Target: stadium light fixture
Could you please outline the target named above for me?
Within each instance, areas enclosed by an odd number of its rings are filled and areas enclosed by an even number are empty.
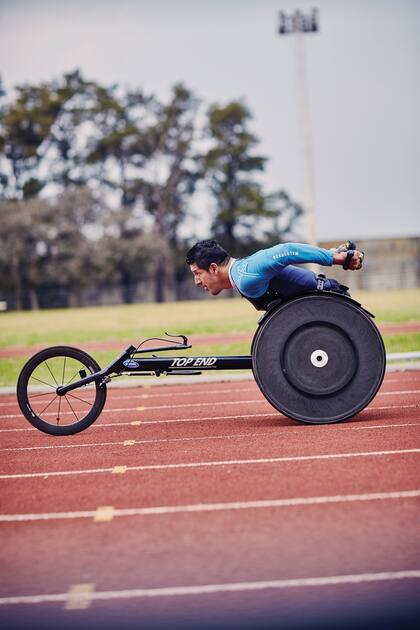
[[[308,89],[303,34],[319,33],[319,10],[315,8],[305,15],[301,10],[296,10],[290,14],[279,10],[278,34],[281,36],[292,35],[295,41],[299,114],[299,121],[303,137],[304,171],[304,202],[306,214],[306,236],[308,243],[317,245],[317,235],[315,215],[315,194],[312,140]]]

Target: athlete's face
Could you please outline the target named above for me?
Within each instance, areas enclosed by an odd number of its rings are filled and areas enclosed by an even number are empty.
[[[207,270],[200,268],[194,262],[190,267],[190,269],[193,274],[196,286],[201,286],[204,290],[209,292],[213,295],[217,295],[224,288],[221,276],[220,275],[220,267],[215,263],[210,264],[209,270]]]

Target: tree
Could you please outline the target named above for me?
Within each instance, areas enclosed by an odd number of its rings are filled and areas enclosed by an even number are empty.
[[[172,251],[177,246],[179,227],[186,215],[186,204],[193,191],[198,176],[191,150],[197,101],[183,85],[175,86],[168,102],[162,103],[153,97],[147,97],[139,90],[124,92],[116,86],[104,87],[92,81],[87,81],[76,71],[49,83],[17,87],[18,97],[2,111],[1,121],[0,148],[13,176],[4,180],[5,198],[21,200],[35,199],[41,191],[47,196],[54,190],[71,191],[78,187],[88,186],[93,190],[111,192],[110,202],[115,208],[102,218],[107,225],[102,245],[120,253],[114,260],[116,267],[112,272],[112,255],[108,256],[106,266],[111,274],[119,276],[124,287],[124,296],[128,299],[128,286],[137,275],[131,270],[145,267],[139,257],[133,254],[133,242],[141,246],[136,249],[144,251],[151,229],[156,246],[155,265],[156,300],[163,300],[167,277],[171,275]],[[16,214],[15,225],[22,225],[24,208],[30,215],[37,213],[36,206],[11,205],[8,210]],[[19,274],[19,282],[26,287],[38,285],[26,272]],[[44,211],[38,216],[42,226],[47,219],[43,202]],[[31,249],[29,233],[23,249]],[[41,258],[35,256],[39,268]]]
[[[8,175],[3,181],[3,187],[7,195],[12,198],[19,198],[28,197],[39,192],[43,186],[42,182],[32,175],[40,162],[39,148],[46,138],[56,117],[60,105],[52,99],[48,88],[45,84],[38,87],[27,85],[16,88],[18,95],[16,101],[9,106],[4,108],[2,114],[0,131],[2,151],[8,163]]]
[[[108,189],[116,192],[120,207],[110,219],[121,239],[127,238],[127,246],[134,237],[144,243],[150,236],[142,236],[141,231],[144,226],[152,224],[155,239],[160,244],[155,249],[155,297],[157,301],[164,301],[164,289],[172,262],[170,252],[177,244],[179,226],[185,216],[185,201],[193,191],[197,175],[193,170],[193,163],[190,157],[194,127],[193,120],[196,102],[188,90],[180,85],[175,87],[168,104],[162,104],[154,97],[146,97],[140,92],[136,91],[118,95],[114,88],[102,92],[93,118],[98,134],[92,136],[87,162],[98,166],[97,180]],[[125,252],[121,259],[120,272],[125,288],[132,279],[132,264],[123,272],[124,265],[132,258],[132,254],[127,258],[128,251],[125,246],[114,244],[115,248]],[[133,236],[132,227],[135,222],[137,235]]]
[[[124,207],[119,209],[109,211],[105,225],[104,234],[98,243],[99,260],[101,279],[115,282],[121,285],[121,295],[124,303],[130,303],[134,301],[133,289],[137,283],[154,274],[159,256],[164,256],[166,261],[170,256],[166,242],[154,231],[144,232],[142,222],[130,208]]]
[[[87,158],[89,153],[88,143],[89,139],[94,132],[94,116],[98,109],[103,94],[109,91],[96,82],[84,78],[79,70],[63,75],[60,81],[52,81],[49,85],[52,94],[61,102],[61,106],[50,132],[48,140],[43,147],[44,172],[47,172],[46,183],[54,184],[53,190],[65,190],[88,186],[94,175]]]
[[[145,277],[153,276],[155,301],[164,301],[166,288],[176,279],[180,280],[184,272],[185,228],[191,215],[190,201],[200,179],[206,181],[217,203],[212,228],[214,234],[233,255],[244,255],[252,248],[263,247],[282,239],[291,232],[301,209],[283,190],[266,194],[258,177],[264,170],[266,158],[257,154],[258,139],[249,131],[251,115],[244,103],[234,101],[223,107],[214,105],[209,109],[206,133],[202,135],[197,123],[199,101],[184,84],[173,86],[168,99],[163,101],[140,90],[125,90],[117,85],[105,86],[85,78],[77,70],[52,81],[18,86],[14,100],[0,105],[0,200],[2,231],[0,238],[0,289],[14,290],[16,305],[22,306],[28,293],[35,308],[42,288],[63,287],[67,288],[112,279],[121,283],[124,302],[132,300],[132,286]],[[203,141],[206,150],[198,154],[199,140]],[[106,204],[99,203],[98,198],[106,198]],[[0,98],[4,94],[0,79]]]
[[[137,180],[137,191],[146,214],[153,219],[155,230],[164,246],[156,253],[155,284],[155,300],[159,302],[164,301],[164,288],[168,278],[173,277],[174,255],[168,261],[168,251],[175,253],[179,245],[179,230],[187,214],[189,200],[195,189],[197,181],[201,176],[194,151],[195,118],[199,102],[185,86],[179,84],[174,86],[169,102],[165,105],[154,102],[155,124],[150,127],[148,134],[151,151],[149,159],[143,176]]]
[[[11,199],[26,199],[34,197],[49,183],[60,184],[62,189],[74,184],[84,185],[85,181],[69,174],[80,164],[80,157],[77,145],[78,135],[81,123],[88,119],[92,100],[100,88],[93,82],[85,81],[79,72],[65,74],[62,79],[35,85],[27,84],[16,87],[16,100],[2,107],[0,119],[0,154],[6,175],[0,183],[4,197]]]
[[[213,105],[208,112],[208,129],[212,147],[203,155],[202,164],[210,189],[216,201],[216,211],[212,227],[212,232],[232,255],[239,255],[252,244],[266,243],[274,233],[278,240],[283,233],[290,230],[295,220],[302,210],[298,204],[292,202],[285,192],[280,191],[266,195],[260,182],[256,179],[256,175],[264,170],[266,158],[252,153],[259,141],[249,130],[250,112],[243,103],[234,101],[223,107]]]
[[[87,234],[88,228],[96,223],[97,214],[102,210],[87,189],[64,193],[53,200],[32,199],[21,201],[0,201],[0,216],[2,228],[0,235],[0,289],[7,291],[14,290],[16,308],[20,309],[28,305],[33,309],[39,306],[38,291],[42,289],[61,287],[84,286],[95,280],[92,272],[95,268],[96,249],[94,240],[90,239]],[[25,300],[25,295],[29,295],[29,304]]]
[[[139,192],[137,183],[141,173],[152,153],[153,149],[148,132],[148,125],[149,109],[154,99],[143,95],[141,91],[133,91],[126,93],[118,92],[116,85],[106,88],[96,85],[95,104],[91,109],[91,120],[92,128],[87,144],[86,164],[94,167],[92,174],[93,178],[107,190],[116,192],[118,207],[132,207],[136,204]]]

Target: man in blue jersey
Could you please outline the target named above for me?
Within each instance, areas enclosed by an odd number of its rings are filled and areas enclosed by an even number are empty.
[[[214,239],[197,242],[188,252],[185,260],[194,276],[195,284],[214,295],[220,294],[221,290],[235,288],[259,310],[265,310],[274,299],[287,299],[316,289],[318,285],[318,278],[312,271],[294,265],[305,263],[316,263],[324,266],[341,265],[346,269],[357,270],[361,268],[364,254],[355,249],[351,249],[349,244],[330,250],[299,243],[285,243],[261,250],[245,258],[233,259]],[[325,279],[323,289],[346,292],[346,288],[333,279]]]

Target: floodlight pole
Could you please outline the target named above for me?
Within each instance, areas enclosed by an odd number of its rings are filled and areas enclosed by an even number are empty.
[[[299,115],[300,126],[302,130],[303,140],[304,172],[304,202],[306,218],[306,234],[307,242],[315,246],[317,245],[317,235],[315,213],[315,197],[314,174],[311,130],[310,119],[309,96],[305,59],[304,40],[304,34],[318,32],[318,10],[314,8],[309,15],[304,15],[299,9],[289,15],[282,11],[278,12],[280,18],[278,32],[280,36],[293,34],[295,43]]]

